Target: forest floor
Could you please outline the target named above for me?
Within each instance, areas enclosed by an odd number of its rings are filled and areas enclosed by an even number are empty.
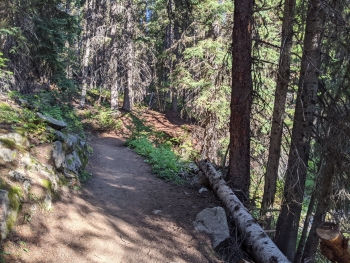
[[[90,158],[87,170],[94,175],[81,189],[73,191],[68,189],[56,197],[52,210],[46,212],[38,209],[29,221],[22,217],[3,245],[5,262],[26,262],[31,263],[50,262],[111,262],[115,263],[166,262],[178,263],[183,262],[200,263],[211,262],[215,263],[220,262],[212,248],[208,237],[204,234],[195,231],[192,223],[198,213],[204,209],[220,205],[214,194],[210,191],[199,194],[197,188],[165,182],[151,173],[151,169],[144,159],[125,146],[125,138],[115,133],[105,133],[92,136],[90,143],[94,151]],[[168,131],[173,131],[180,123],[173,122],[170,126]]]

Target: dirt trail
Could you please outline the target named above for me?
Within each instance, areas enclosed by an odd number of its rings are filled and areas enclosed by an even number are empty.
[[[20,223],[5,245],[4,249],[12,252],[5,256],[7,262],[70,262],[75,263],[92,262],[101,263],[180,262],[200,263],[211,262],[222,262],[215,258],[214,253],[211,248],[209,239],[204,235],[194,231],[192,223],[197,213],[206,208],[218,205],[218,201],[210,191],[199,195],[197,189],[175,185],[162,181],[151,174],[149,165],[143,162],[143,158],[137,155],[131,150],[125,147],[122,139],[109,135],[98,138],[94,138],[91,142],[94,152],[90,159],[88,170],[94,175],[84,187],[82,191],[74,194],[67,192],[60,197],[53,205],[53,210],[49,212],[37,212],[31,221]]]

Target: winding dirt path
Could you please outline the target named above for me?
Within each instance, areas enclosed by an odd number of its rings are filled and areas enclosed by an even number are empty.
[[[215,257],[211,248],[209,239],[204,235],[194,231],[192,223],[197,213],[205,208],[219,205],[217,200],[210,191],[198,195],[198,190],[165,182],[155,177],[150,171],[150,167],[144,162],[143,158],[124,146],[123,140],[111,135],[96,138],[91,141],[94,152],[90,159],[89,170],[94,175],[79,193],[64,192],[58,200],[54,202],[52,212],[37,212],[29,223],[22,220],[10,237],[4,248],[6,262],[26,262],[30,263],[49,262],[72,262],[76,263],[91,262],[102,263],[179,262],[199,263],[214,262],[222,262]]]

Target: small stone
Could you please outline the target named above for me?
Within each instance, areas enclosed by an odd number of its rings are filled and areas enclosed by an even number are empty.
[[[25,180],[23,183],[23,188],[26,194],[28,194],[30,186],[31,186],[31,184],[30,180]]]
[[[188,166],[190,170],[191,173],[197,174],[199,171],[199,170],[198,166],[194,163],[190,163]]]
[[[162,211],[163,210],[154,210],[151,212],[155,215],[159,215]]]
[[[73,172],[69,170],[65,169],[64,168],[63,174],[64,174],[66,178],[75,178],[78,176]]]
[[[47,194],[44,200],[43,205],[44,203],[44,207],[46,210],[50,210],[52,206],[52,199],[50,194]]]
[[[210,191],[206,188],[204,187],[203,187],[199,190],[199,192],[200,194],[204,192]]]

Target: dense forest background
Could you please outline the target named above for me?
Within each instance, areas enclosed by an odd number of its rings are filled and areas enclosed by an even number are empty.
[[[350,2],[346,0],[227,1],[223,0],[45,0],[8,0],[0,2],[0,92],[35,97],[52,101],[52,106],[40,109],[56,118],[61,111],[69,111],[72,101],[76,101],[82,109],[89,105],[109,104],[106,118],[117,118],[120,111],[129,112],[141,107],[176,114],[197,125],[192,134],[193,159],[207,159],[221,168],[229,167],[226,178],[232,188],[246,205],[253,207],[251,211],[265,229],[275,229],[273,238],[280,250],[293,262],[321,262],[325,260],[317,251],[319,241],[315,231],[320,222],[331,221],[338,223],[343,231],[349,230],[350,112],[350,43]],[[97,96],[87,96],[89,92]]]

